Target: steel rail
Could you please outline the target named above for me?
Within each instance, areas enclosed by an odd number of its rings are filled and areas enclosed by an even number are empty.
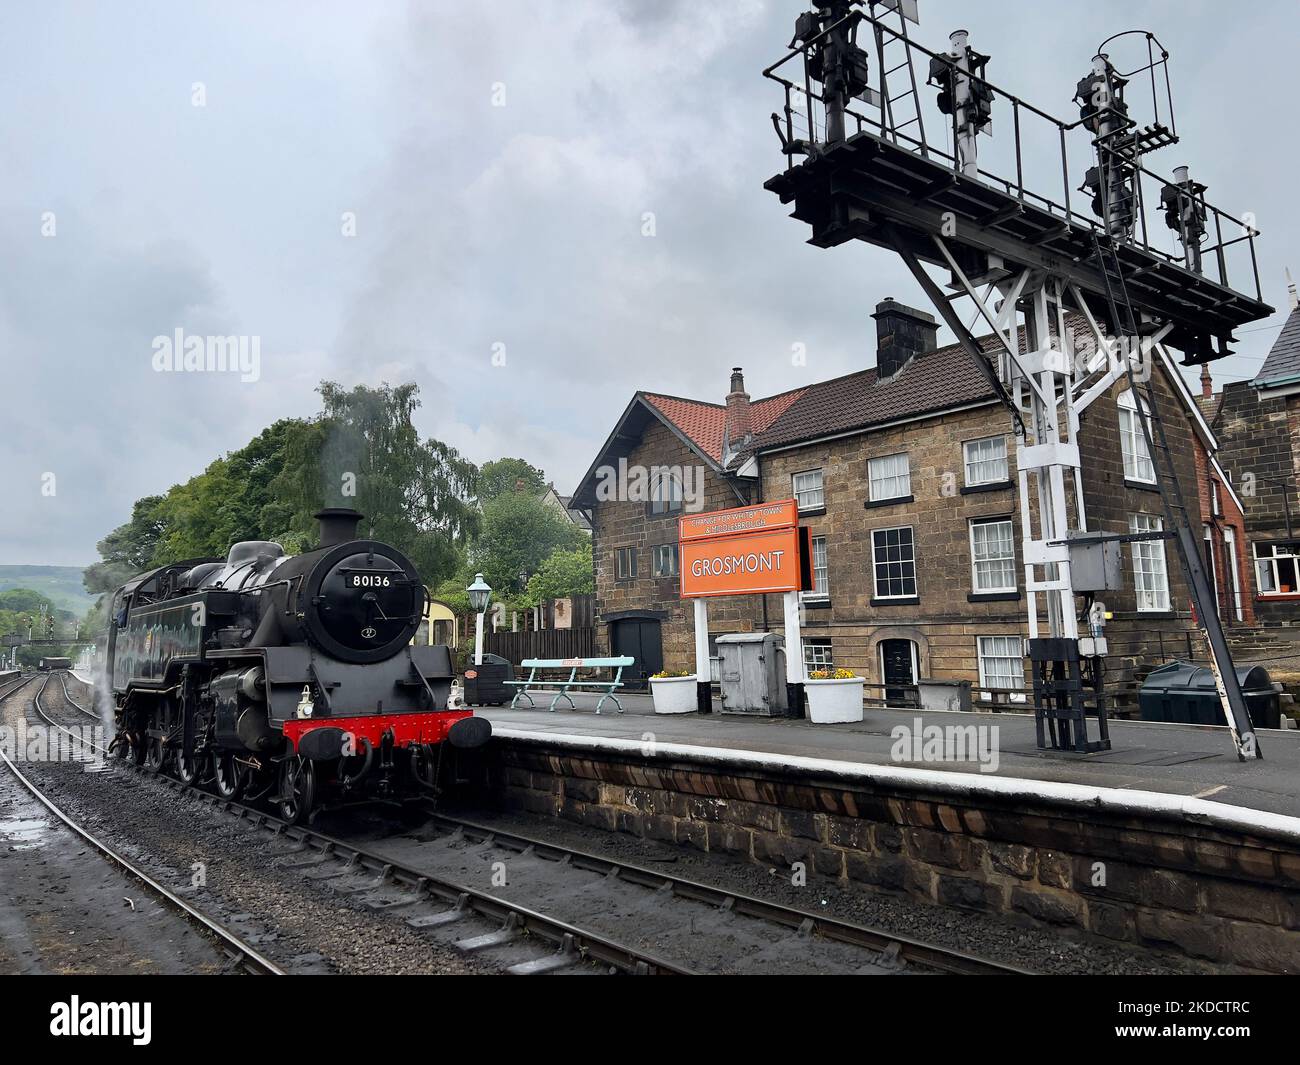
[[[469,837],[519,852],[529,851],[537,857],[559,861],[657,890],[667,888],[675,895],[713,905],[841,943],[882,952],[897,944],[902,959],[951,974],[972,975],[1034,975],[1028,970],[874,928],[785,905],[549,841],[515,833],[476,821],[430,810],[429,815],[434,822],[457,829]]]
[[[7,752],[0,748],[0,759],[24,788],[68,828],[108,860],[145,885],[186,918],[216,936],[249,973],[261,975],[285,975],[281,968],[220,924],[197,909],[80,825],[54,803],[40,788],[21,772]],[[45,678],[34,700],[37,710],[46,721],[77,739],[75,734],[57,723],[40,709],[40,698],[49,682],[52,673]],[[7,698],[37,678],[32,677],[0,694],[0,700]],[[91,742],[96,749],[104,750]]]
[[[271,834],[293,840],[333,858],[347,861],[354,868],[378,873],[380,882],[392,881],[434,898],[530,933],[555,944],[559,950],[576,953],[580,957],[598,961],[626,973],[656,975],[695,975],[693,970],[644,950],[632,947],[469,886],[450,881],[397,863],[346,841],[305,826],[296,826],[233,800],[229,800],[127,760],[117,758],[116,762],[181,792],[192,795],[256,829],[266,828]],[[52,725],[63,728],[41,712]],[[97,750],[107,749],[91,743]]]
[[[531,847],[537,856],[569,861],[576,867],[607,874],[654,890],[670,885],[674,895],[880,954],[897,946],[900,959],[943,973],[966,975],[1033,975],[1027,970],[874,928],[832,918],[549,842],[524,836],[435,811],[428,811],[430,819],[521,852]],[[590,958],[631,973],[691,975],[695,972],[678,964],[600,936],[474,888],[451,882],[309,827],[294,826],[261,811],[127,761],[121,764],[249,823],[249,828],[266,830],[378,875],[380,881],[390,881],[504,923],[508,922]]]

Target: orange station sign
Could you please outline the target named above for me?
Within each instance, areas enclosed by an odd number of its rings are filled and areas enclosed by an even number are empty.
[[[685,598],[785,592],[807,589],[811,584],[809,531],[798,527],[797,503],[794,499],[687,516],[679,518],[679,556],[681,595]]]

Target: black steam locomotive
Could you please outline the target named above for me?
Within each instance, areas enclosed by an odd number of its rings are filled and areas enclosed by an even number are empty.
[[[491,723],[468,712],[447,709],[454,669],[447,646],[411,645],[425,611],[425,589],[409,559],[389,544],[355,538],[361,515],[345,508],[319,511],[320,546],[290,557],[279,544],[262,540],[236,543],[226,559],[196,559],[165,566],[137,577],[114,593],[106,659],[115,708],[114,752],[157,770],[171,768],[186,784],[210,780],[223,797],[269,798],[287,821],[301,822],[322,806],[375,797],[396,798],[435,790],[444,747],[473,748],[488,742]]]

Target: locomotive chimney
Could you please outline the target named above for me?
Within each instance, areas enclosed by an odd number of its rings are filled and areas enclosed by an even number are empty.
[[[364,516],[355,510],[348,508],[325,508],[313,515],[319,522],[319,547],[324,548],[357,539],[357,528]]]

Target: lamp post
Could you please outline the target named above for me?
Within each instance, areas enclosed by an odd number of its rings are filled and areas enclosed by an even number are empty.
[[[471,607],[476,613],[475,665],[482,665],[483,647],[484,614],[489,604],[492,589],[484,580],[482,573],[477,573],[473,582],[467,589],[469,599]]]

